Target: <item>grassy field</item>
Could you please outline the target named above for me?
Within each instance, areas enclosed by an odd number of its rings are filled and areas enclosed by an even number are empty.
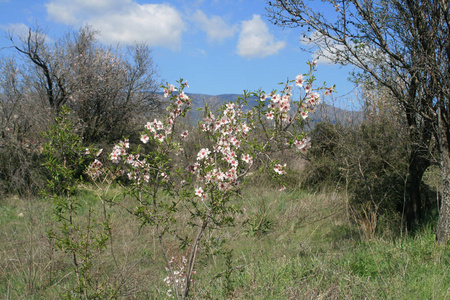
[[[450,246],[436,245],[433,228],[427,228],[414,236],[394,237],[390,235],[379,235],[368,240],[362,227],[354,223],[348,213],[345,195],[331,191],[320,192],[313,194],[300,190],[273,191],[262,187],[254,187],[245,189],[239,202],[244,212],[237,217],[235,226],[227,228],[220,234],[209,232],[220,247],[213,245],[202,249],[196,268],[195,282],[191,296],[195,299],[450,299]],[[55,225],[51,218],[51,205],[46,199],[10,197],[0,200],[0,299],[57,299],[75,280],[70,255],[55,250],[45,233]],[[108,249],[93,259],[95,273],[100,282],[108,282],[118,290],[116,297],[122,299],[166,299],[167,287],[162,280],[167,276],[156,242],[154,230],[150,227],[140,227],[136,219],[117,206],[107,209],[112,218],[112,240],[108,242]],[[88,207],[92,207],[94,212],[102,212],[102,207],[94,192],[87,189],[80,189],[76,196],[82,201],[80,218],[86,217]],[[186,221],[179,215],[181,224]],[[175,240],[172,247],[177,248]]]

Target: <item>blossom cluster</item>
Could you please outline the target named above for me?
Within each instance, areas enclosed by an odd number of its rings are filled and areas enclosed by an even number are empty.
[[[228,103],[224,105],[222,113],[217,118],[212,112],[208,112],[200,126],[203,132],[210,136],[214,143],[211,148],[202,148],[197,155],[197,162],[189,167],[190,171],[197,175],[197,181],[204,186],[195,188],[195,195],[199,197],[204,201],[207,197],[206,190],[218,190],[222,192],[226,192],[237,187],[238,173],[244,169],[244,173],[253,164],[253,159],[251,155],[247,153],[241,154],[241,160],[247,164],[240,168],[240,161],[238,155],[243,141],[246,139],[251,128],[246,121],[242,121],[243,114],[240,107],[234,103]]]
[[[89,165],[86,171],[86,173],[90,175],[93,178],[95,178],[102,174],[103,163],[99,160],[98,159],[98,158],[101,154],[103,151],[103,149],[101,149],[96,152],[95,157],[96,157],[94,161]],[[87,148],[85,150],[85,155],[89,155],[90,154],[90,150],[91,149]]]
[[[225,192],[237,187],[237,179],[247,172],[254,160],[253,155],[240,148],[255,124],[246,122],[241,106],[235,103],[226,103],[217,118],[213,112],[207,111],[203,120],[200,124],[200,128],[209,138],[213,143],[207,147],[200,149],[197,154],[196,161],[185,168],[196,177],[196,185],[194,189],[194,195],[202,200],[208,199],[208,191],[217,190]],[[302,75],[298,75],[292,82],[298,87],[304,89],[305,95],[301,101],[297,103],[297,111],[291,113],[293,102],[293,85],[286,85],[281,93],[260,94],[260,102],[271,99],[264,113],[267,119],[274,119],[278,122],[285,122],[290,123],[298,116],[305,118],[313,111],[320,102],[320,94],[312,90],[312,81],[307,79]],[[169,114],[165,120],[155,119],[146,123],[144,127],[146,131],[140,135],[141,142],[145,144],[152,141],[158,145],[163,143],[173,150],[182,151],[181,144],[173,142],[169,144],[168,140],[172,135],[176,118],[184,115],[185,109],[191,105],[191,99],[183,92],[188,83],[180,80],[180,89],[169,83],[164,89],[164,97],[171,97],[167,110]],[[126,173],[128,178],[149,183],[152,166],[138,154],[128,153],[129,141],[125,140],[115,145],[110,155],[110,160],[114,163],[122,162],[130,167]],[[311,145],[310,139],[308,137],[301,139],[291,139],[285,144],[294,146],[297,151],[305,153]],[[99,161],[93,163],[90,167],[93,173],[100,174],[102,165]],[[285,165],[275,165],[274,170],[279,175],[285,174]],[[168,181],[168,175],[161,169],[158,174],[159,178]],[[182,140],[186,139],[189,135],[188,131],[183,131],[178,138]],[[328,88],[323,95],[330,94],[333,88]],[[186,181],[180,186],[187,186]]]
[[[167,146],[180,152],[182,149],[178,143],[168,143],[167,141],[171,136],[173,131],[175,120],[183,114],[189,107],[191,103],[191,99],[181,90],[177,94],[173,96],[173,100],[166,109],[169,113],[165,120],[161,120],[155,119],[146,123],[144,127],[145,132],[141,134],[140,139],[143,144],[146,144],[150,141],[160,144],[166,142]],[[151,178],[151,171],[153,167],[145,158],[138,154],[133,154],[128,152],[129,144],[129,140],[120,141],[120,142],[114,146],[109,156],[110,160],[114,163],[122,162],[129,167],[126,174],[130,180],[135,180],[139,183],[144,182],[149,182]],[[177,89],[172,85],[168,85],[164,90],[165,97],[172,96]],[[158,178],[163,181],[168,181],[168,175],[163,170],[159,170],[158,174]],[[182,138],[187,138],[188,132],[186,131],[181,134]],[[187,82],[182,84],[187,87]]]
[[[101,170],[103,166],[102,162],[101,162],[97,159],[96,159],[88,166],[87,171],[87,173],[94,178],[98,177],[102,172]]]
[[[295,140],[294,143],[295,148],[296,146],[297,151],[305,153],[311,146],[311,142],[310,137],[306,137],[301,140]]]
[[[259,98],[261,102],[270,99],[270,104],[268,105],[268,109],[265,115],[268,120],[278,119],[280,121],[285,121],[290,122],[294,118],[289,113],[291,109],[293,92],[293,86],[287,85],[281,94],[273,92],[269,94],[262,93]],[[306,95],[300,105],[298,113],[305,119],[308,117],[308,114],[314,112],[317,106],[321,101],[319,93],[313,91],[312,84],[307,82],[302,74],[296,76],[294,82],[297,87],[303,88]],[[334,88],[329,88],[324,92],[324,96],[330,95]]]

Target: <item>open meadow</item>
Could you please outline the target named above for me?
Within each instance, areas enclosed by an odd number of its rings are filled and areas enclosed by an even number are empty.
[[[235,200],[242,208],[242,213],[237,215],[233,226],[228,227],[212,240],[217,242],[201,246],[191,295],[192,299],[448,299],[450,295],[450,247],[435,243],[435,234],[430,227],[413,236],[378,237],[368,240],[361,226],[354,222],[348,212],[345,193],[328,190],[315,193],[310,193],[294,188],[280,192],[267,188],[267,184],[255,185],[244,188],[241,198]],[[56,250],[45,233],[52,227],[50,203],[46,199],[11,197],[0,200],[0,299],[58,299],[74,281],[71,256]],[[93,258],[94,280],[92,284],[108,282],[107,286],[115,290],[111,298],[128,299],[166,299],[168,287],[164,282],[167,273],[158,248],[154,229],[147,226],[140,227],[136,219],[119,207],[107,207],[107,214],[111,215],[112,236],[105,251]],[[82,204],[78,217],[87,222],[88,207],[99,213],[103,208],[94,190],[81,186],[76,193]],[[177,215],[177,226],[184,226],[189,216]],[[179,242],[174,239],[169,248],[180,255]],[[120,193],[116,188],[111,194]]]

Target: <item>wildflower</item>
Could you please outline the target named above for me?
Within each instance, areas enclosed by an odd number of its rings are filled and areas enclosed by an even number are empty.
[[[281,96],[280,94],[277,94],[273,95],[271,102],[272,101],[273,103],[277,103],[281,100]]]
[[[157,130],[163,130],[164,128],[163,123],[161,121],[157,121],[155,118],[154,123],[154,124]]]

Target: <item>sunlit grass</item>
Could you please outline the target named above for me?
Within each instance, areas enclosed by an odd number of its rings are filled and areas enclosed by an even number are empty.
[[[427,228],[415,236],[367,240],[348,214],[344,195],[334,192],[309,193],[296,189],[279,192],[261,185],[245,188],[240,199],[235,200],[243,207],[243,213],[238,216],[234,226],[227,228],[220,234],[214,232],[210,233],[222,247],[211,246],[200,254],[192,297],[196,299],[365,299],[445,299],[450,297],[450,251],[449,246],[435,244],[433,228]],[[26,199],[14,197],[0,200],[0,299],[57,299],[70,285],[74,275],[71,271],[71,259],[65,254],[54,250],[46,235],[46,231],[54,225],[50,218],[51,204],[45,199]],[[167,289],[163,282],[166,273],[156,241],[154,230],[150,227],[140,227],[138,221],[117,205],[106,210],[111,216],[113,237],[108,249],[96,263],[101,263],[101,270],[96,276],[105,276],[119,288],[118,298],[157,299],[165,298]],[[99,214],[102,210],[101,202],[92,190],[80,190],[77,194],[83,204],[80,209],[81,221],[90,207]],[[170,246],[174,252],[178,251],[175,238]],[[185,218],[179,214],[180,226],[184,226]]]

